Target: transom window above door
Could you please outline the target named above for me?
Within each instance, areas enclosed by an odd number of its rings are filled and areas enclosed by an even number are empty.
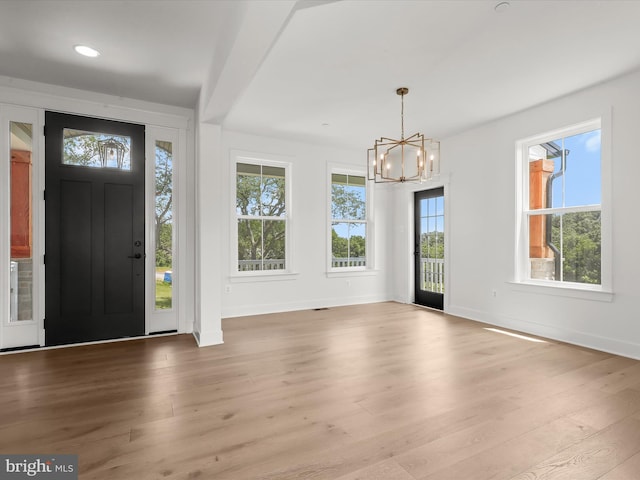
[[[96,168],[108,168],[131,171],[131,161],[130,156],[131,138],[127,136],[116,135],[65,128],[63,132],[63,149],[62,164]]]

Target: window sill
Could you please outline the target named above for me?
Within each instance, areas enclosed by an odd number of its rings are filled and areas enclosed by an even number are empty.
[[[289,272],[285,271],[277,273],[271,271],[266,272],[251,272],[246,274],[234,274],[229,276],[229,281],[232,283],[246,283],[259,282],[282,281],[293,280],[298,277],[299,273],[295,272]]]
[[[567,285],[552,285],[544,283],[540,283],[531,281],[526,282],[506,282],[511,286],[514,291],[529,293],[567,297],[596,301],[607,302],[612,302],[615,294],[611,291],[606,291],[598,287],[590,287],[579,288]]]
[[[327,278],[355,277],[362,276],[374,276],[378,274],[378,270],[366,269],[352,269],[346,268],[342,270],[337,269],[326,272]]]

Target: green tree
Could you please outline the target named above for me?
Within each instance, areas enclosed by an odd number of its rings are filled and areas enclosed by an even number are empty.
[[[422,233],[420,239],[421,248],[420,249],[422,258],[439,259],[444,259],[444,232],[431,232],[429,233]]]
[[[274,217],[269,219],[263,218],[241,218],[238,222],[238,260],[285,260],[285,247],[286,227],[284,217],[286,213],[284,169],[257,165],[238,164],[238,171],[236,187],[236,210],[238,215],[253,217]]]
[[[365,239],[363,236],[355,235],[350,237],[350,243],[349,241],[350,247],[349,256],[350,258],[357,257],[365,257],[366,253],[365,246]]]
[[[158,142],[156,146],[155,179],[155,227],[156,249],[156,267],[172,267],[172,186],[173,175],[172,160],[172,144],[168,142]]]
[[[156,261],[156,267],[172,267],[172,250],[170,247],[172,243],[172,224],[170,223],[161,224],[158,230],[160,235],[157,238]]]
[[[63,151],[64,163],[81,166],[99,166],[100,164],[98,145],[99,138],[95,135],[84,132],[66,131],[63,143]]]
[[[364,220],[366,212],[366,204],[364,196],[366,188],[343,185],[335,183],[332,184],[332,219]]]
[[[601,237],[600,212],[576,212],[562,215],[554,215],[552,221],[552,241],[556,247],[562,247],[562,272],[564,281],[592,284],[601,284]]]
[[[334,258],[348,258],[349,254],[348,247],[348,242],[347,238],[341,237],[332,227],[332,254]]]

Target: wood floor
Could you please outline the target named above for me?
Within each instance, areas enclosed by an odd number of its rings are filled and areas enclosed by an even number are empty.
[[[230,319],[223,322],[225,345],[198,349],[191,336],[186,335],[0,356],[0,453],[79,454],[80,479],[205,479],[476,480],[501,479],[640,480],[640,361],[553,342],[535,343],[486,330],[484,325],[406,305],[386,303]]]

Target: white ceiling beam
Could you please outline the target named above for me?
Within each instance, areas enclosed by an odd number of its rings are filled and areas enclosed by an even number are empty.
[[[207,79],[201,90],[199,105],[200,121],[221,124],[234,104],[249,84],[280,34],[286,26],[296,8],[297,0],[262,1],[257,0],[241,4],[243,9],[238,9],[235,16],[229,19],[226,26],[226,34],[222,34],[216,47]]]

